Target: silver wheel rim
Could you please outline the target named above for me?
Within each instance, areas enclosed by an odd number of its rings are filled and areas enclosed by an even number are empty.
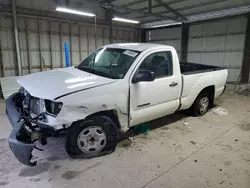
[[[97,153],[101,151],[106,145],[107,141],[106,135],[102,128],[99,126],[90,126],[88,127],[87,127],[80,132],[77,138],[77,144],[79,149],[83,152],[89,154]]]
[[[209,105],[209,101],[208,97],[204,97],[200,100],[199,105],[201,115],[202,114],[206,113],[207,110]]]

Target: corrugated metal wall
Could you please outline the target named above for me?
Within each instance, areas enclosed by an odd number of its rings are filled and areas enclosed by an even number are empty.
[[[221,20],[202,22],[204,23],[191,24],[189,32],[188,60],[188,61],[193,62],[218,66],[227,67],[229,72],[228,82],[236,82],[240,73],[242,65],[245,37],[247,22],[247,17],[237,17],[235,18],[221,19]]]
[[[181,44],[181,27],[175,27],[177,28],[173,28],[163,29],[147,31],[146,34],[146,42],[161,44],[170,45],[174,47],[175,47],[180,58]]]
[[[228,78],[228,82],[236,82],[241,70],[243,57],[245,38],[246,29],[247,25],[247,18],[243,16],[237,17],[203,22],[190,24],[189,32],[188,51],[188,61],[197,63],[227,67],[229,74]],[[180,57],[181,43],[181,26],[176,28],[172,28],[162,29],[147,31],[146,36],[146,41],[149,42],[170,45],[175,47]]]
[[[64,43],[67,42],[70,44],[71,65],[76,65],[91,52],[97,47],[110,43],[110,35],[108,26],[102,25],[97,25],[96,32],[97,30],[96,43],[95,40],[94,24],[85,24],[81,23],[57,21],[46,19],[36,19],[24,17],[18,17],[19,37],[20,47],[21,53],[22,71],[24,75],[29,73],[63,67],[65,66],[65,62]],[[15,76],[16,64],[14,38],[12,21],[12,17],[5,17],[1,14],[0,19],[0,62],[2,65],[0,73],[1,73],[1,77]],[[138,33],[136,29],[114,27],[113,38],[113,42],[138,42]]]

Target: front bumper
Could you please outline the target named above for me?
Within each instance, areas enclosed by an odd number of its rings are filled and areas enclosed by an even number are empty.
[[[13,129],[8,139],[9,145],[13,153],[18,160],[22,163],[26,165],[32,166],[36,165],[36,162],[30,162],[30,161],[32,157],[32,152],[35,146],[35,144],[33,143],[26,143],[17,139],[20,134],[21,128],[22,130],[25,123],[23,120],[22,120],[20,115],[16,108],[14,101],[14,97],[18,94],[17,93],[13,93],[6,101],[6,113],[8,118],[10,122],[13,127]]]
[[[31,162],[32,157],[32,152],[35,147],[35,143],[32,142],[30,138],[31,138],[29,134],[25,130],[25,124],[31,122],[22,118],[16,107],[14,99],[15,97],[18,93],[13,93],[6,101],[6,113],[8,118],[10,122],[13,127],[13,129],[8,139],[9,145],[15,157],[22,163],[29,166],[33,166],[36,165],[36,160],[35,162]],[[44,129],[51,131],[53,131],[53,128],[49,127],[45,127],[48,125],[41,124],[37,124]],[[23,138],[27,138],[28,139],[23,139]]]

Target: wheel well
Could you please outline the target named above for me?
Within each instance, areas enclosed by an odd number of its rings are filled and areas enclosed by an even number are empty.
[[[117,111],[115,110],[105,110],[107,111],[102,111],[94,113],[86,117],[87,118],[93,116],[106,116],[110,118],[115,124],[118,130],[122,129],[121,128],[121,126],[117,115]]]
[[[211,85],[213,86],[209,86],[205,88],[200,92],[198,96],[202,93],[208,93],[209,94],[210,104],[208,105],[213,106],[214,97],[215,91],[215,86]]]

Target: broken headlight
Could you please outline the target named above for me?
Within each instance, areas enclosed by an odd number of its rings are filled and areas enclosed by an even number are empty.
[[[61,102],[56,102],[44,99],[46,100],[44,100],[45,102],[46,111],[51,114],[58,115],[61,110],[61,109],[63,105],[63,103]]]

